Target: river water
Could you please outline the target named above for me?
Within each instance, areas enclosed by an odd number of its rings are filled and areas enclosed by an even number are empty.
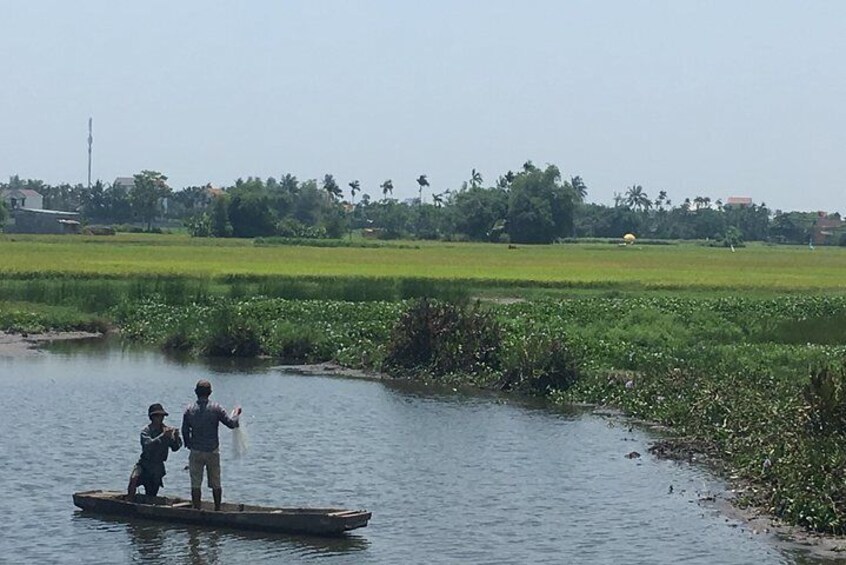
[[[0,358],[0,408],[7,422],[0,443],[0,507],[3,523],[0,539],[0,563],[228,563],[281,562],[364,563],[812,563],[809,558],[791,552],[696,500],[702,493],[719,491],[723,485],[700,468],[655,459],[647,454],[650,435],[617,419],[583,411],[563,412],[503,399],[368,381],[287,374],[262,363],[214,365],[171,360],[156,352],[76,345],[30,357]],[[372,510],[371,525],[344,538],[331,540],[226,531],[90,516],[74,509],[71,493],[96,488],[123,490],[139,451],[138,432],[147,421],[146,406],[159,401],[171,412],[166,422],[177,426],[198,378],[209,378],[214,384],[214,398],[228,408],[243,404],[251,448],[245,457],[235,459],[230,430],[221,429],[224,496],[226,500],[278,506],[337,506]],[[186,450],[171,454],[163,494],[189,496]],[[633,450],[645,455],[637,460],[624,457]]]

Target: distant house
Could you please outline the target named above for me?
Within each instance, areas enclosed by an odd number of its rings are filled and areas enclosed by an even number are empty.
[[[730,207],[736,207],[738,208],[751,206],[753,202],[751,197],[741,197],[731,196],[725,201],[725,206]]]
[[[6,231],[13,233],[52,234],[74,234],[80,232],[79,214],[74,212],[67,212],[50,210],[23,208],[18,207],[13,211],[14,225],[7,227]]]
[[[33,190],[27,189],[9,189],[2,191],[2,198],[9,210],[14,210],[20,208],[39,209],[43,209],[43,198],[41,194]]]
[[[113,183],[113,187],[121,187],[128,191],[134,188],[135,181],[134,177],[116,177]]]
[[[843,226],[843,222],[837,214],[828,215],[825,211],[819,211],[812,227],[811,232],[813,243],[817,245],[821,245],[835,243],[834,238],[835,232]]]

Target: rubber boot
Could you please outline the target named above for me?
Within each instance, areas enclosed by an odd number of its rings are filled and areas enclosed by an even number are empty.
[[[214,505],[215,511],[220,511],[221,507],[222,493],[222,488],[217,488],[212,490],[214,501]]]
[[[193,489],[192,487],[191,492],[192,505],[194,509],[201,509],[201,489]]]

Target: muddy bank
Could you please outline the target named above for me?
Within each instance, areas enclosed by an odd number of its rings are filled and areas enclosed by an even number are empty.
[[[333,363],[319,363],[317,364],[289,365],[280,365],[272,367],[273,369],[295,374],[309,376],[332,376],[370,380],[382,380],[388,378],[384,374],[377,372],[349,368]]]
[[[729,474],[718,452],[707,442],[690,438],[669,436],[654,442],[648,451],[655,457],[689,464],[704,465],[717,475],[724,477],[728,484],[726,491],[715,493],[698,494],[691,502],[696,502],[702,506],[712,508],[724,515],[727,522],[754,535],[771,536],[773,543],[794,553],[798,552],[839,563],[846,563],[846,537],[812,532],[800,526],[790,525],[758,506],[745,506],[739,503],[741,498],[747,495],[756,493],[756,486],[751,482],[741,480]],[[672,433],[672,430],[659,426],[665,432]]]
[[[40,348],[49,343],[59,341],[99,338],[105,334],[94,332],[75,331],[77,332],[47,332],[35,334],[16,334],[0,332],[0,357],[16,357],[38,355],[43,353]]]

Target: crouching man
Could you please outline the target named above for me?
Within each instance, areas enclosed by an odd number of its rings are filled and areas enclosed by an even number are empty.
[[[140,439],[142,450],[141,456],[132,471],[128,487],[128,495],[130,499],[134,498],[138,486],[144,486],[146,495],[151,496],[156,496],[159,488],[163,486],[163,478],[166,474],[165,463],[168,457],[169,451],[178,451],[182,446],[182,440],[178,429],[165,426],[164,419],[168,414],[158,402],[150,406],[148,410],[149,424],[141,430]]]

